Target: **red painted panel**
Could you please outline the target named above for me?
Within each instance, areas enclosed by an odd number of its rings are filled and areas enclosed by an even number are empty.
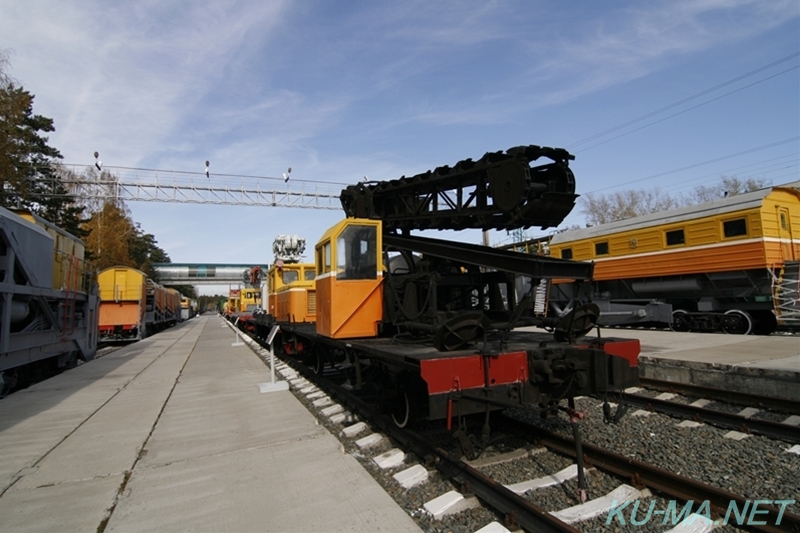
[[[598,339],[586,345],[578,345],[579,348],[589,348],[600,349],[611,355],[622,357],[628,361],[631,367],[638,367],[638,359],[641,348],[639,339]]]
[[[420,361],[421,377],[426,381],[430,394],[482,387],[484,386],[484,373],[483,358],[480,354],[467,356],[427,360]],[[523,351],[503,354],[491,357],[489,361],[489,377],[490,385],[499,385],[520,382],[528,379],[527,353]]]
[[[528,372],[527,353],[524,351],[503,354],[497,357],[491,357],[489,360],[489,376],[491,385],[496,385],[527,381],[528,377]]]

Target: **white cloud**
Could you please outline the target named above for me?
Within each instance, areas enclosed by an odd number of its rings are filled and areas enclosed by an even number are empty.
[[[24,87],[36,95],[36,112],[55,117],[57,131],[51,138],[69,161],[88,161],[90,153],[98,149],[106,161],[122,165],[133,165],[145,154],[171,141],[172,128],[195,110],[195,105],[224,75],[224,70],[231,57],[265,38],[280,18],[282,2],[269,2],[252,6],[213,4],[142,2],[131,4],[33,2],[11,10],[5,24],[0,23],[0,32],[6,35],[16,52],[11,59],[14,71]],[[3,12],[13,6],[14,2],[3,2]]]
[[[61,150],[67,163],[90,163],[96,149],[106,165],[202,171],[205,159],[211,160],[211,172],[278,177],[290,165],[293,178],[352,183],[363,178],[388,179],[445,164],[523,142],[552,142],[554,132],[584,128],[585,107],[571,114],[563,103],[667,69],[678,69],[705,54],[764,36],[798,15],[797,0],[657,0],[652,2],[568,3],[554,1],[450,2],[411,1],[397,2],[228,2],[216,3],[141,1],[124,3],[96,0],[0,0],[0,48],[13,48],[12,73],[36,98],[33,111],[56,120],[51,144]],[[175,260],[202,260],[209,251],[196,249],[197,240],[218,244],[219,255],[255,253],[270,244],[274,232],[295,230],[314,242],[335,212],[206,207],[178,211],[168,204],[138,204],[130,207]],[[230,226],[215,227],[220,220],[259,221],[257,239],[252,229],[230,232]],[[214,232],[184,225],[184,220],[200,220],[202,210]],[[773,52],[762,47],[747,68],[768,62]],[[543,119],[540,109],[548,106],[563,114]],[[289,219],[296,228],[283,229]]]
[[[761,2],[750,0],[668,0],[637,5],[636,9],[610,12],[603,18],[583,22],[575,33],[551,43],[531,41],[530,52],[532,56],[549,57],[548,61],[539,64],[529,72],[527,82],[536,90],[536,100],[545,105],[561,103],[592,92],[641,77],[664,68],[673,60],[713,48],[733,44],[743,39],[768,32],[798,15],[798,4],[791,0],[778,0],[774,2]]]

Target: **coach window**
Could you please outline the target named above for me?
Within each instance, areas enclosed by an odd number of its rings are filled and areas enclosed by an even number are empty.
[[[685,243],[685,237],[683,228],[678,230],[668,231],[666,233],[666,242],[667,246],[671,246],[683,244]]]
[[[731,220],[723,222],[723,230],[725,239],[726,238],[747,235],[747,229],[746,220],[743,218],[739,219]]]
[[[561,251],[561,258],[566,259],[572,259],[573,255],[572,250],[571,248],[566,248]]]
[[[603,242],[601,242],[595,243],[595,255],[605,255],[609,254],[609,245],[607,241]]]

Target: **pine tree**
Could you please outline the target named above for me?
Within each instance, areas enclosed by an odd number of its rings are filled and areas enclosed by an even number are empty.
[[[56,161],[62,158],[59,151],[48,144],[48,138],[42,134],[55,131],[52,119],[33,113],[34,96],[15,83],[7,73],[8,53],[0,50],[0,206],[9,208],[26,209],[78,236],[83,237],[80,227],[82,210],[68,193],[54,166]]]

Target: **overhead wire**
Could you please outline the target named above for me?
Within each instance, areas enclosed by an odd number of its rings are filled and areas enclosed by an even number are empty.
[[[588,143],[624,129],[695,100],[772,68],[800,56],[800,52],[796,52],[723,82],[636,118],[594,134],[568,146],[569,149],[574,151],[576,147]],[[599,146],[688,112],[800,68],[796,65],[789,68],[690,107],[635,128],[577,151],[579,153]],[[784,144],[798,141],[798,136],[766,145],[730,154],[720,157],[632,180],[612,186],[595,189],[589,193],[595,193],[654,179],[755,152],[775,147]],[[724,171],[728,173],[759,164],[756,163]],[[704,177],[686,179],[682,183],[696,181]],[[773,180],[793,174],[783,174],[778,176],[772,176]],[[783,168],[791,168],[784,165],[777,165]],[[794,153],[783,157],[790,157],[798,153]],[[674,190],[674,186],[669,189]]]
[[[662,118],[644,125],[603,141],[582,149],[578,152],[583,152],[636,132],[647,128],[711,103],[759,84],[789,72],[793,70],[797,70],[800,66],[798,65],[752,83],[693,106]]]
[[[688,183],[703,180],[712,177],[718,177],[721,175],[730,175],[739,177],[739,173],[746,170],[748,174],[744,177],[751,177],[757,174],[770,171],[775,167],[779,169],[790,168],[787,164],[792,163],[797,163],[800,159],[797,157],[799,152],[793,153],[748,164],[698,176],[677,182],[673,182],[661,189],[667,191],[682,189],[689,187]],[[759,167],[758,165],[787,158],[794,157],[794,159],[765,166]],[[749,167],[757,167],[753,169]]]
[[[796,52],[743,74],[636,118],[580,140],[567,146],[572,150],[576,146],[590,142],[697,99],[769,69],[775,66],[800,56],[800,52]],[[675,113],[580,150],[583,152],[688,112],[741,91],[800,68],[800,66],[794,66],[780,72]],[[792,138],[698,163],[628,181],[622,184],[596,189],[590,193],[599,192],[668,175],[777,146],[798,140],[798,136]],[[135,171],[198,176],[206,176],[203,172],[168,170],[121,166],[119,167],[106,167],[106,169],[117,169],[125,171]],[[214,175],[223,178],[242,178],[275,181],[282,179],[265,176],[218,173]],[[344,183],[313,180],[292,180],[296,182],[317,183],[329,185],[349,185]],[[87,167],[92,165],[63,164],[72,167]],[[693,178],[685,181],[699,180],[704,178]]]
[[[598,133],[566,146],[570,149],[604,136],[652,117],[706,95],[727,86],[752,76],[779,64],[800,56],[800,52],[796,52],[746,73],[738,76],[673,103],[641,116]]]
[[[644,177],[627,181],[624,185],[641,182],[703,166],[709,164],[730,159],[744,155],[772,148],[793,142],[799,142],[800,136],[796,136],[790,138],[753,148],[739,151],[734,153],[678,168]],[[588,192],[593,193],[620,187],[620,184],[597,189]]]
[[[181,175],[206,177],[205,172],[177,170],[170,170],[134,167],[116,166],[104,166],[102,170],[110,172],[113,169],[127,171],[134,171]],[[284,182],[283,178],[265,176],[217,173],[211,173],[212,176],[223,178],[244,178],[260,180],[277,181]],[[292,178],[292,182],[299,183],[316,183],[330,185],[341,185],[346,186],[350,184],[345,183],[315,180],[304,180]],[[85,168],[95,166],[92,164],[83,164],[62,163],[63,166],[77,168]]]

